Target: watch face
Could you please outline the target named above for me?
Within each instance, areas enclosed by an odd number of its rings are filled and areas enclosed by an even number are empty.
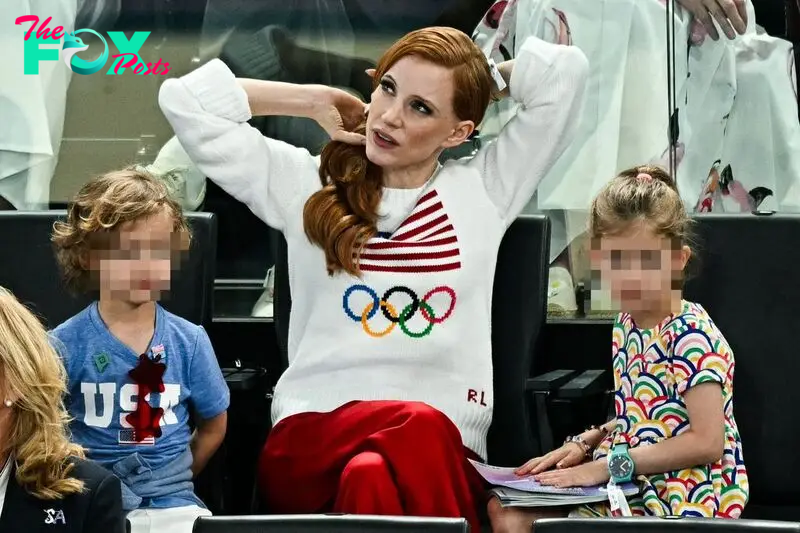
[[[633,462],[628,456],[616,455],[609,458],[609,472],[616,478],[628,478],[633,472]]]

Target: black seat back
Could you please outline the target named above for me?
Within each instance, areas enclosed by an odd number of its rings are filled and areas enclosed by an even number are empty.
[[[91,301],[88,296],[74,297],[67,290],[62,280],[50,239],[54,222],[65,218],[66,210],[28,212],[20,211],[0,211],[0,249],[2,253],[0,264],[0,285],[10,290],[52,328],[81,311]],[[212,305],[216,246],[216,219],[212,213],[186,213],[193,237],[190,252],[181,262],[180,271],[173,274],[171,290],[163,304],[166,309],[194,323],[206,325],[210,323],[213,311]]]
[[[550,231],[547,217],[539,215],[525,215],[518,218],[508,229],[501,244],[498,254],[493,293],[492,332],[494,376],[494,416],[488,439],[489,460],[494,464],[510,466],[520,464],[539,453],[540,447],[531,427],[528,397],[525,392],[525,382],[531,370],[534,348],[546,318],[547,283]],[[285,367],[288,363],[287,347],[291,299],[288,274],[288,259],[286,241],[282,237],[277,240],[274,295],[274,318],[278,342]]]
[[[800,533],[800,523],[794,522],[786,522],[750,520],[704,519],[673,517],[659,518],[649,517],[635,517],[631,518],[574,518],[544,519],[536,522],[535,531],[538,533],[659,533]]]
[[[800,327],[798,268],[800,261],[800,215],[774,215],[766,217],[750,215],[704,215],[696,217],[699,240],[699,274],[687,283],[684,297],[704,306],[730,344],[735,356],[734,411],[743,444],[743,455],[749,478],[751,499],[745,510],[746,515],[756,517],[781,517],[773,513],[763,514],[758,508],[764,504],[770,507],[791,506],[800,512],[800,462],[795,460],[800,433],[794,406],[800,405],[800,389],[797,382],[798,354],[791,337]]]
[[[202,517],[197,519],[192,533],[404,533],[469,533],[468,523],[462,518],[429,518],[350,515],[269,515],[263,516],[212,517]]]
[[[492,320],[492,338],[494,385],[494,415],[488,438],[488,459],[491,464],[502,466],[518,466],[543,452],[531,422],[532,407],[524,386],[533,369],[534,351],[546,319],[550,227],[548,217],[540,215],[522,215],[507,229],[498,252],[493,291]]]
[[[273,241],[275,245],[273,253],[275,258],[274,271],[273,312],[273,317],[283,370],[288,367],[288,344],[289,324],[292,302],[288,269],[288,246],[285,238],[281,232]]]

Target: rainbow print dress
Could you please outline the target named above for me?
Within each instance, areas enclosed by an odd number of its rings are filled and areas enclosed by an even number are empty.
[[[628,442],[631,447],[646,446],[681,434],[689,429],[689,420],[683,394],[692,387],[707,382],[719,383],[723,391],[725,422],[725,445],[723,457],[715,463],[639,478],[642,488],[640,495],[629,501],[633,515],[739,518],[748,499],[749,485],[742,453],[742,444],[733,413],[733,394],[734,354],[702,305],[684,301],[681,314],[668,316],[653,329],[638,329],[629,313],[617,316],[613,330],[613,363],[617,427],[595,450],[594,459],[606,457],[615,442]],[[594,504],[574,510],[572,516],[611,516],[608,504]]]

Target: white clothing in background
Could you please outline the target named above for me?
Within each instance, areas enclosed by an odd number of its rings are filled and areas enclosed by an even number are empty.
[[[496,30],[490,26],[504,2],[497,2],[475,31],[475,41],[486,51],[491,51],[496,62],[506,59],[500,46],[507,50],[506,56],[516,56],[516,46],[531,34],[548,41],[577,46],[588,56],[591,65],[585,105],[576,139],[540,183],[535,201],[528,205],[527,212],[570,210],[585,211],[600,188],[620,170],[661,157],[668,147],[668,132],[666,7],[657,0],[509,0]],[[516,111],[505,102],[492,106],[481,128],[481,135],[493,136]],[[571,241],[586,228],[581,224],[554,226],[551,247],[551,260],[558,256]],[[678,43],[687,43],[689,23],[687,14],[681,11],[676,13],[675,29]],[[676,61],[676,78],[686,80],[686,62]],[[687,57],[685,44],[677,49],[676,58]],[[531,139],[531,149],[536,150],[536,139]],[[678,91],[683,91],[683,83],[678,83]]]
[[[131,525],[130,533],[192,533],[193,528],[196,518],[204,516],[212,516],[211,512],[198,506],[186,506],[177,508],[155,509],[138,509],[131,512],[126,516]]]
[[[724,129],[737,91],[735,55],[733,48],[729,41],[722,39],[716,42],[707,37],[701,44],[690,47],[688,63],[691,75],[687,81],[686,101],[681,103],[680,139],[684,148],[683,157],[677,168],[676,181],[687,209],[691,210],[697,202],[707,175],[714,162],[722,156]]]
[[[63,26],[65,31],[73,31],[77,8],[76,0],[4,0],[0,6],[0,70],[3,74],[0,86],[0,194],[18,209],[46,208],[49,201],[51,180],[57,161],[63,130],[67,92],[72,72],[61,60],[39,62],[39,75],[25,75],[23,70],[24,54],[24,36],[32,24],[15,25],[16,18],[25,15],[38,15],[41,21],[53,17],[49,27]],[[62,40],[54,43],[53,48],[60,49]]]
[[[650,162],[667,165],[668,136],[666,11],[662,0],[498,0],[478,26],[474,36],[477,43],[498,62],[516,56],[515,43],[529,35],[580,47],[590,60],[590,75],[586,106],[577,138],[543,180],[526,211],[552,214],[583,212],[605,182],[625,168]],[[761,210],[800,211],[800,124],[797,119],[797,85],[791,44],[757,29],[752,2],[747,1],[748,27],[745,35],[729,40],[712,41],[681,7],[675,15],[675,80],[680,131],[677,182],[687,208],[731,212]],[[505,101],[492,106],[481,128],[482,134],[491,137],[512,117],[516,109]],[[585,228],[580,224],[553,225],[551,261]]]
[[[177,139],[174,135],[161,149],[153,163],[144,167],[144,169],[165,183],[176,201],[180,203],[184,211],[195,211],[202,205],[206,191],[206,176],[196,167]]]
[[[793,47],[788,41],[754,31],[736,40],[731,49],[735,73],[735,98],[729,98],[719,89],[722,83],[716,84],[717,106],[717,115],[723,114],[723,120],[716,120],[704,135],[694,137],[692,143],[696,157],[678,169],[683,200],[701,212],[750,212],[757,209],[790,212],[800,211],[800,124],[798,120]]]

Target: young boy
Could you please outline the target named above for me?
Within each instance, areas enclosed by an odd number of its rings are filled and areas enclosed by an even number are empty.
[[[123,503],[134,533],[191,533],[195,517],[211,514],[194,493],[192,479],[200,472],[224,440],[230,395],[205,329],[166,311],[157,303],[164,292],[169,290],[171,273],[180,255],[188,250],[190,235],[179,204],[170,198],[166,186],[145,173],[130,169],[112,172],[92,180],[81,189],[69,210],[67,220],[56,224],[52,238],[65,279],[71,289],[94,292],[98,300],[51,332],[67,368],[69,393],[67,405],[70,414],[73,439],[86,448],[90,457],[115,473],[122,481]]]

